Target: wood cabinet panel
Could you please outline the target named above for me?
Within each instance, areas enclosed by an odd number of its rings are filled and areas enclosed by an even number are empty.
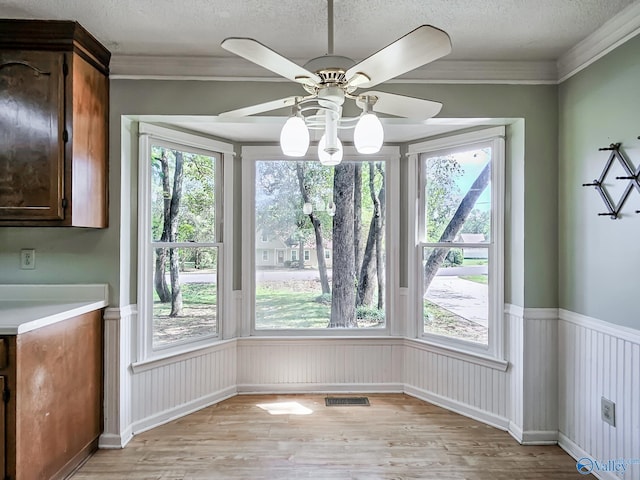
[[[72,101],[74,123],[70,125],[72,147],[74,160],[71,175],[72,195],[71,212],[76,221],[87,224],[94,223],[106,226],[108,215],[107,187],[108,163],[107,153],[108,149],[108,78],[80,56],[74,59],[72,75],[75,87]],[[92,201],[85,201],[85,199],[95,199]],[[96,198],[97,191],[101,193]]]
[[[0,20],[0,226],[73,226],[103,228],[108,225],[108,72],[109,52],[75,21]]]
[[[0,52],[0,133],[0,190],[0,217],[24,220],[32,219],[57,220],[64,218],[62,207],[64,163],[64,143],[58,141],[64,128],[64,110],[58,107],[64,102],[63,54],[52,54],[48,52]]]
[[[13,480],[44,480],[64,478],[97,447],[98,438],[102,431],[102,311],[94,311],[16,336],[5,337],[9,352],[7,366],[0,371],[10,391],[9,401],[6,405],[6,469],[2,472]]]

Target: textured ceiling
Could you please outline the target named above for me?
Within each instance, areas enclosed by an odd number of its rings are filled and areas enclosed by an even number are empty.
[[[252,76],[257,68],[258,75],[275,76],[262,68],[254,66],[222,49],[219,43],[228,36],[254,38],[301,65],[310,59],[327,53],[327,0],[0,0],[0,18],[20,18],[77,20],[113,53],[112,65],[133,66],[134,70],[146,69],[147,73],[170,73],[167,65],[178,64],[179,72],[188,75],[193,67],[207,63],[224,72],[224,76]],[[453,51],[444,60],[470,61],[463,69],[471,68],[473,61],[520,62],[553,62],[635,1],[631,0],[334,0],[334,53],[361,60],[422,24],[430,24],[446,31],[452,39]],[[276,141],[285,117],[250,117],[232,122],[214,118],[160,118],[156,120],[238,141]],[[467,127],[475,122],[459,124],[459,120],[437,118],[412,126],[403,119],[384,119],[386,142],[402,142]],[[488,63],[490,71],[498,63]],[[476,119],[475,124],[491,122]]]
[[[220,48],[220,42],[227,36],[245,36],[254,38],[288,57],[299,59],[308,59],[327,53],[327,0],[23,0],[0,0],[0,18],[37,18],[78,20],[115,54],[214,56],[232,56]],[[430,24],[449,32],[453,42],[453,50],[447,60],[554,60],[592,32],[634,0],[335,0],[335,53],[359,60],[378,50],[421,24]]]

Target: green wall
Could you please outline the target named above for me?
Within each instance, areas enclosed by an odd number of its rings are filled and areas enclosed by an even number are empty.
[[[599,177],[610,152],[597,151],[611,143],[622,143],[622,150],[635,168],[640,166],[640,49],[640,36],[637,36],[559,86],[560,169],[559,174],[559,211],[560,307],[575,312],[616,324],[640,328],[640,317],[637,300],[640,293],[640,214],[634,214],[635,210],[640,210],[640,192],[633,191],[622,210],[621,219],[615,220],[596,215],[607,210],[594,187],[582,187],[581,184]]]
[[[120,235],[121,231],[135,231],[137,145],[121,135],[124,116],[173,114],[211,115],[241,106],[299,93],[299,86],[283,82],[239,82],[112,80],[110,114],[110,227],[102,231],[87,231],[75,229],[0,228],[0,283],[71,282],[106,281],[110,284],[112,305],[135,303],[135,236]],[[525,307],[554,307],[558,306],[557,237],[557,159],[558,137],[557,85],[455,85],[433,84],[389,84],[383,90],[437,100],[445,104],[439,117],[468,117],[522,119],[509,126],[508,151],[512,153],[507,169],[512,175],[507,180],[508,212],[510,216],[507,227],[507,281],[505,301]],[[23,247],[37,248],[37,271],[27,272],[18,270],[18,252]],[[407,271],[401,271],[401,284],[406,287]],[[406,249],[406,227],[400,248]],[[233,287],[238,288],[239,264]],[[236,173],[240,175],[241,161],[237,161]],[[124,127],[136,129],[134,123]]]

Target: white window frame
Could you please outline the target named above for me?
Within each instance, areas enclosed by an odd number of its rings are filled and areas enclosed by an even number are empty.
[[[298,261],[298,254],[297,250],[293,249],[291,251],[291,261]]]
[[[269,260],[269,251],[265,249],[263,249],[262,252],[262,261],[264,262],[268,262]]]
[[[408,336],[420,339],[427,343],[457,351],[461,351],[502,360],[504,356],[504,197],[505,171],[505,126],[499,126],[451,136],[409,145],[408,151],[410,180],[408,189],[409,223],[409,272],[413,279],[409,284],[415,286],[410,289],[410,309],[415,322],[410,322]],[[488,345],[483,345],[451,337],[424,332],[423,323],[423,283],[422,262],[423,248],[434,245],[424,239],[424,209],[426,204],[422,158],[424,154],[448,153],[483,143],[492,145],[491,192],[491,217],[492,221],[491,242],[476,245],[489,250],[489,312]]]
[[[304,251],[304,260],[305,262],[309,262],[311,257],[310,252],[310,250],[306,249]]]
[[[138,328],[137,363],[176,355],[207,346],[223,339],[226,330],[233,331],[228,327],[231,316],[227,309],[232,305],[229,301],[232,284],[232,265],[226,258],[232,259],[232,213],[233,145],[192,134],[152,124],[139,123],[138,180]],[[222,195],[218,197],[216,217],[216,239],[211,242],[197,244],[203,247],[214,247],[218,249],[217,284],[217,325],[216,334],[178,341],[153,348],[153,250],[161,245],[169,248],[192,247],[193,243],[169,242],[154,242],[151,235],[151,170],[148,165],[153,144],[217,157],[221,160],[216,164],[216,187],[222,190]]]
[[[399,240],[400,220],[398,215],[387,215],[385,231],[386,253],[386,299],[385,326],[381,328],[328,329],[255,329],[255,238],[243,241],[242,250],[243,294],[247,300],[244,306],[239,336],[281,336],[352,337],[401,335],[401,322],[395,318],[399,303]],[[250,199],[243,202],[242,210],[243,231],[255,232],[255,167],[257,161],[282,160],[297,161],[317,161],[316,148],[310,147],[307,156],[293,159],[282,154],[280,147],[272,146],[252,146],[242,146],[241,154],[243,165],[242,199]],[[399,173],[400,149],[396,146],[383,146],[379,153],[368,155],[358,154],[353,146],[344,146],[343,161],[384,161],[386,176],[386,212],[399,212]]]

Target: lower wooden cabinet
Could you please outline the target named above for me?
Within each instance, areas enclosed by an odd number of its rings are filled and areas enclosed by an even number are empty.
[[[0,415],[0,420],[4,420],[4,438],[2,478],[14,480],[63,479],[97,448],[98,438],[102,430],[102,311],[94,311],[22,334],[0,337],[0,387],[4,393],[3,411]]]

